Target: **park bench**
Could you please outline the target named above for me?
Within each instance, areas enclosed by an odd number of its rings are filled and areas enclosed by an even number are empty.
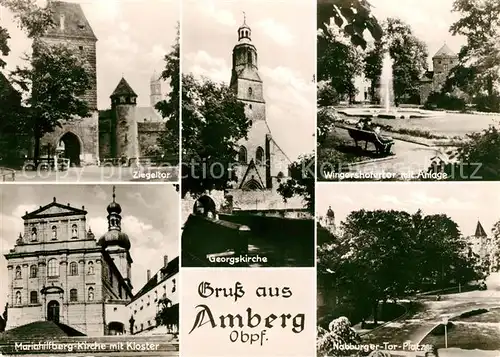
[[[369,142],[374,144],[377,153],[386,155],[390,154],[391,148],[394,142],[391,138],[390,140],[384,139],[374,131],[370,131],[352,128],[348,128],[348,132],[350,136],[355,142],[356,147],[358,147],[358,141],[365,141],[365,150],[367,150],[367,146]]]

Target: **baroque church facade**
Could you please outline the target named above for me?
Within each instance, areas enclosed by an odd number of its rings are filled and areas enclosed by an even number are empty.
[[[135,307],[140,298],[156,290],[156,301],[150,303],[154,306],[158,306],[158,297],[167,300],[178,308],[178,293],[175,287],[179,266],[178,257],[170,262],[165,258],[165,266],[134,295],[131,276],[131,271],[133,260],[130,252],[131,246],[129,237],[122,229],[122,207],[116,202],[114,191],[113,198],[107,209],[108,231],[97,239],[87,224],[85,207],[78,208],[56,202],[56,198],[50,203],[32,212],[27,212],[22,218],[24,222],[24,231],[19,236],[14,247],[5,255],[8,271],[7,314],[6,330],[14,329],[28,324],[48,321],[71,328],[81,334],[89,336],[98,336],[120,334],[139,334],[157,327],[154,317],[148,316],[147,322],[132,309],[143,311],[143,307]]]
[[[150,85],[151,90],[150,99],[150,107],[137,107],[137,95],[123,77],[119,82],[116,89],[110,96],[111,109],[99,111],[97,107],[97,52],[96,45],[98,40],[80,4],[60,1],[49,1],[48,5],[53,15],[53,25],[43,36],[42,41],[50,45],[64,44],[73,49],[76,53],[81,55],[91,79],[91,87],[83,97],[88,103],[90,110],[90,115],[86,118],[75,118],[61,123],[62,127],[56,128],[54,132],[48,133],[41,139],[41,155],[47,157],[51,157],[57,152],[62,152],[62,156],[69,159],[72,165],[97,165],[104,159],[119,158],[125,158],[130,159],[148,155],[156,144],[156,140],[165,129],[165,121],[154,108],[155,104],[162,99],[160,78],[156,74],[151,78]]]

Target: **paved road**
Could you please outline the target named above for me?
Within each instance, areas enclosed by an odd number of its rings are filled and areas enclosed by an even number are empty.
[[[439,149],[399,140],[395,140],[392,151],[395,155],[386,160],[352,166],[353,170],[366,173],[371,172],[378,173],[382,172],[400,174],[418,174],[420,171],[428,169],[431,163],[431,159],[439,153]]]
[[[73,167],[65,171],[58,172],[52,171],[25,171],[19,170],[15,172],[15,182],[33,181],[42,182],[87,182],[132,181],[155,182],[176,182],[178,177],[177,168],[160,168],[114,167],[106,166],[102,167],[96,166],[86,166],[84,167]]]

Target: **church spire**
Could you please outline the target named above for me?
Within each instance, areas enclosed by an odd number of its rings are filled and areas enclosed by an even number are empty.
[[[118,246],[126,249],[130,249],[130,241],[128,237],[125,233],[121,232],[121,222],[122,218],[120,214],[122,211],[121,207],[116,201],[116,188],[117,187],[113,186],[112,202],[108,205],[107,210],[108,214],[107,218],[108,222],[108,231],[100,239],[98,243],[104,248],[111,246]]]

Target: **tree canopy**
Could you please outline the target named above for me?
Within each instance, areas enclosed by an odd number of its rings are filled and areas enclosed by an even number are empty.
[[[498,39],[500,36],[500,3],[496,0],[486,0],[482,1],[468,0],[455,0],[453,4],[453,11],[460,14],[460,18],[451,26],[450,31],[453,35],[460,35],[465,36],[467,40],[467,44],[462,47],[459,56],[461,61],[461,65],[475,72],[473,79],[475,90],[475,95],[481,96],[483,94],[487,96],[488,103],[477,103],[478,106],[483,107],[478,109],[493,111],[500,111],[500,105],[498,86],[495,85],[500,78],[500,46]]]
[[[44,42],[42,37],[47,29],[53,25],[53,15],[50,9],[38,7],[35,0],[0,0],[0,4],[12,12],[20,28],[24,30],[33,43],[33,50],[31,55],[25,57],[25,66],[17,67],[11,74],[11,83],[19,88],[25,99],[22,106],[12,108],[9,118],[9,130],[16,130],[5,134],[10,135],[22,133],[31,135],[35,142],[34,155],[36,161],[40,154],[40,140],[45,133],[52,132],[57,127],[62,126],[61,121],[68,121],[87,116],[89,112],[88,104],[82,97],[91,86],[91,80],[88,65],[74,50],[65,44],[51,44]],[[0,43],[6,38],[5,31],[0,34]]]
[[[251,124],[245,114],[243,103],[238,100],[233,90],[224,84],[219,84],[207,79],[199,80],[190,75],[183,75],[182,80],[182,152],[183,156],[182,175],[182,197],[188,192],[195,195],[201,194],[208,190],[224,190],[230,187],[232,181],[236,179],[232,166],[236,160],[237,152],[236,147],[239,140],[247,137],[247,133]]]
[[[299,160],[291,164],[289,168],[290,176],[285,182],[279,184],[278,191],[283,197],[285,201],[289,198],[296,196],[302,197],[305,202],[305,206],[313,215],[314,213],[315,183],[315,154],[308,154],[310,155],[305,155],[299,158]]]
[[[317,21],[318,29],[328,32],[327,29],[332,21],[339,28],[343,29],[350,37],[352,44],[365,49],[367,44],[364,33],[367,29],[371,35],[375,40],[379,40],[382,35],[382,30],[376,18],[371,13],[371,6],[368,0],[317,0]]]
[[[179,152],[179,144],[180,90],[180,25],[178,22],[177,27],[177,34],[171,50],[165,57],[165,67],[160,78],[169,82],[170,86],[170,91],[167,98],[157,103],[156,107],[167,121],[165,125],[165,130],[159,138],[158,143],[165,158],[171,161],[178,162]]]
[[[410,295],[414,292],[439,286],[444,287],[454,283],[470,281],[476,277],[474,267],[476,263],[469,255],[468,247],[455,222],[445,215],[424,215],[420,210],[413,214],[402,211],[390,211],[380,210],[372,211],[361,210],[351,212],[341,226],[341,237],[320,247],[318,251],[318,276],[329,281],[348,298],[358,302],[359,306],[372,306],[374,310],[373,317],[377,316],[376,309],[378,302]]]
[[[390,55],[393,60],[393,87],[396,104],[405,101],[411,101],[415,102],[419,96],[419,89],[421,76],[427,69],[427,62],[428,54],[426,45],[414,35],[410,26],[399,19],[389,18],[381,25],[384,31],[381,40],[376,42],[374,46],[368,50],[365,59],[365,66],[364,73],[366,78],[371,80],[372,86],[371,90],[373,95],[378,86],[382,69],[382,58],[388,50]]]

